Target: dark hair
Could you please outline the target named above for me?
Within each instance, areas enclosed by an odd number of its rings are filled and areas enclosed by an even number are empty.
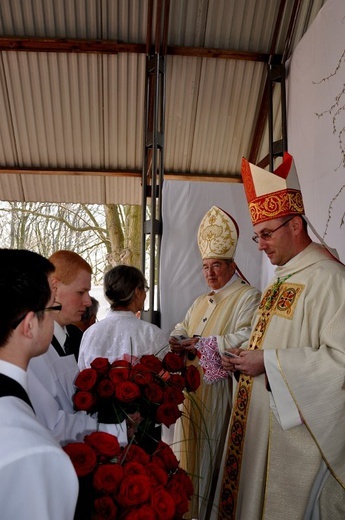
[[[27,250],[22,250],[0,249],[0,292],[2,296],[0,303],[0,347],[6,344],[15,326],[16,321],[24,316],[27,312],[31,311],[35,312],[44,309],[51,297],[51,291],[47,276],[54,271],[54,266],[50,261],[38,254]],[[44,313],[39,313],[37,318],[42,319]]]
[[[86,308],[81,317],[81,321],[87,323],[88,323],[93,316],[94,316],[96,319],[99,308],[99,304],[98,300],[93,297],[90,297],[92,304],[92,305]]]
[[[290,214],[288,215],[283,217],[282,216],[280,220],[285,223],[286,222],[297,216],[298,217],[301,219],[303,227],[303,229],[307,234],[308,232],[308,223],[305,218],[304,215],[296,214]]]
[[[146,284],[146,280],[142,272],[138,269],[132,266],[124,265],[118,265],[107,272],[104,277],[104,293],[106,297],[111,305],[111,309],[114,310],[117,306],[126,307],[130,305],[136,288],[145,289]]]

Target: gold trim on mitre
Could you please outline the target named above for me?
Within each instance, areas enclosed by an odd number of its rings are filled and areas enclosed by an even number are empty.
[[[204,216],[200,224],[198,232],[198,245],[202,259],[212,258],[227,259],[232,259],[235,253],[239,232],[237,223],[233,218],[221,209],[215,206],[213,206]]]
[[[284,217],[288,215],[304,215],[304,208],[302,195],[294,162],[291,155],[285,151],[282,164],[272,173],[248,162],[246,159],[242,158],[242,177],[248,203],[251,218],[253,225],[272,219]]]

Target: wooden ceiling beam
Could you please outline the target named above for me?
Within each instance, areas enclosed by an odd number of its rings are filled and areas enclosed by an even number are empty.
[[[112,177],[128,177],[141,179],[142,175],[142,172],[138,170],[83,170],[39,168],[20,168],[0,166],[0,175],[48,175],[61,176],[61,175],[82,177],[83,176]],[[214,182],[224,182],[241,183],[242,181],[240,174],[213,174],[202,172],[168,172],[170,171],[164,173],[164,180],[171,180],[197,181]]]
[[[267,63],[269,59],[270,55],[268,54],[256,52],[247,52],[243,51],[213,48],[196,47],[178,46],[167,46],[167,55],[184,56],[204,58],[228,59],[234,60],[251,61]]]
[[[141,178],[142,173],[138,170],[94,170],[68,169],[40,168],[19,168],[14,167],[8,168],[9,167],[0,166],[0,175],[8,174],[33,175],[50,175],[59,176],[63,175],[70,176],[92,176],[115,177],[136,177]]]
[[[164,179],[167,180],[190,181],[207,182],[233,183],[242,183],[242,179],[240,174],[236,175],[237,176],[231,175],[221,175],[206,173],[184,173],[168,172],[164,172]]]
[[[145,54],[146,51],[145,44],[128,43],[124,43],[113,40],[99,40],[77,39],[49,38],[6,37],[0,37],[0,51],[13,51],[36,52],[76,53],[116,54],[120,53],[141,53]]]
[[[85,53],[108,54],[129,53],[144,54],[147,52],[148,42],[142,44],[136,43],[125,43],[112,40],[63,39],[59,38],[0,37],[0,51],[46,52],[67,53]],[[167,45],[165,40],[164,45],[167,55],[176,56],[239,60],[262,62],[267,63],[270,57],[270,54],[255,52],[247,52],[235,50],[186,46],[179,46]]]

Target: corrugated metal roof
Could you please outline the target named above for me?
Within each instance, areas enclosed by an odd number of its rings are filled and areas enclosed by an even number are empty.
[[[1,50],[0,58],[0,200],[101,203],[141,203],[140,174],[142,166],[146,55],[142,52],[99,53],[79,52],[46,52],[48,45],[43,44],[34,51],[12,50]],[[271,0],[170,0],[168,54],[166,63],[165,171],[180,174],[200,174],[214,176],[238,176],[242,155],[248,157],[265,83],[267,70],[266,61],[197,57],[195,50],[176,52],[177,46],[269,54],[283,54],[291,16],[298,2]],[[83,39],[90,42],[110,40],[130,44],[146,44],[149,0],[0,0],[0,37]],[[325,0],[300,0],[300,12],[295,31],[294,46],[301,37],[322,6]],[[280,138],[281,120],[278,97],[275,93],[275,139]],[[267,130],[262,137],[257,160],[268,154]],[[282,15],[280,30],[276,32],[278,12]],[[6,169],[23,172],[6,174]],[[39,176],[34,174],[34,170],[43,170]],[[159,4],[154,0],[155,13]],[[276,46],[271,47],[276,34]]]

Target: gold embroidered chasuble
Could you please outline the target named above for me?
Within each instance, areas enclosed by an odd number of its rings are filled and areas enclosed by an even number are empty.
[[[232,380],[230,378],[208,386],[203,381],[192,402],[186,400],[183,407],[184,416],[175,426],[174,442],[173,447],[182,467],[189,473],[192,478],[195,491],[189,514],[201,520],[205,518],[215,460],[218,449],[223,450],[223,446],[219,445],[222,432],[226,432],[229,420],[232,400]],[[177,324],[171,335],[182,334],[189,336],[198,335],[205,337],[212,335],[226,335],[227,341],[235,346],[239,346],[249,338],[252,317],[259,303],[260,297],[259,291],[237,277],[234,282],[212,295],[204,294],[197,298],[188,311],[183,322]],[[198,366],[198,359],[189,362]],[[203,371],[199,368],[201,375]]]
[[[312,244],[284,266],[276,268],[276,276],[272,284],[264,293],[254,325],[249,347],[276,350],[278,366],[304,424],[284,431],[271,410],[265,374],[254,378],[241,375],[233,408],[224,459],[224,477],[220,492],[220,508],[219,519],[257,520],[262,518],[273,520],[303,519],[313,483],[318,473],[322,457],[331,471],[326,490],[335,496],[343,495],[343,509],[339,511],[339,517],[326,513],[325,519],[343,518],[345,513],[345,442],[344,385],[345,363],[345,267],[328,257],[323,248],[316,244]]]

